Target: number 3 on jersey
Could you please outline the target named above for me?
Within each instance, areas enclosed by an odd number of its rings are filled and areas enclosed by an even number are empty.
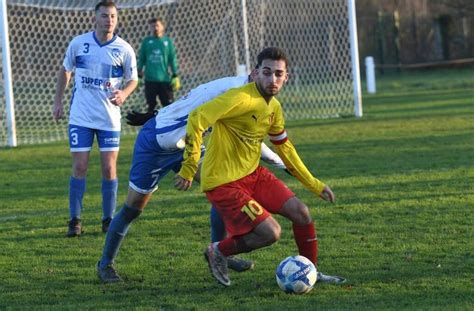
[[[259,203],[254,200],[250,200],[246,205],[241,208],[242,213],[243,212],[253,221],[255,220],[257,216],[259,216],[263,214],[263,208]]]

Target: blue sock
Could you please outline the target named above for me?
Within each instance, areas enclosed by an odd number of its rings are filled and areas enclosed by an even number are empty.
[[[71,175],[69,186],[69,204],[70,218],[80,218],[82,208],[83,208],[82,202],[85,191],[86,186],[86,182],[85,178],[83,179],[78,179],[72,176]]]
[[[103,220],[107,218],[112,218],[116,208],[117,193],[118,187],[118,179],[108,180],[102,178],[102,198]]]
[[[122,241],[127,233],[129,227],[133,220],[137,218],[141,213],[143,211],[129,207],[125,203],[123,207],[113,219],[108,230],[104,247],[101,259],[99,264],[101,268],[105,268],[109,264],[113,263],[117,255]]]
[[[224,223],[221,217],[213,205],[211,208],[210,216],[211,222],[211,241],[214,242],[220,241],[224,239],[226,235],[226,232]]]

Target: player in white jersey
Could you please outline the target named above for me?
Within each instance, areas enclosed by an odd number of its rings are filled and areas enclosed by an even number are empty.
[[[106,239],[101,259],[97,265],[98,276],[104,282],[108,283],[121,281],[114,267],[114,261],[118,253],[121,242],[125,236],[132,221],[138,217],[143,211],[154,191],[158,189],[159,182],[171,170],[177,172],[180,168],[183,157],[184,141],[188,114],[197,107],[230,89],[249,83],[249,77],[226,77],[199,86],[172,104],[160,109],[157,115],[146,122],[140,131],[136,140],[130,174],[128,196],[123,207],[114,218],[107,233]],[[211,239],[222,239],[225,235],[225,229],[219,216],[212,210],[211,215]],[[283,162],[275,153],[265,146],[262,150],[262,159],[276,167],[285,169]],[[230,259],[229,264],[235,263],[236,270],[244,263],[248,270],[254,263],[245,260],[234,258],[234,262]]]
[[[90,151],[93,144],[94,136],[97,136],[101,159],[102,175],[102,231],[106,232],[111,221],[116,205],[118,183],[116,168],[120,140],[121,118],[120,108],[124,103],[126,99],[136,88],[138,79],[136,65],[136,57],[133,49],[129,44],[114,33],[117,23],[117,7],[112,1],[102,1],[95,6],[95,30],[75,37],[69,44],[64,60],[63,65],[59,71],[53,111],[53,116],[56,121],[64,116],[64,110],[62,101],[65,89],[69,82],[74,70],[74,87],[71,100],[69,119],[69,141],[73,162],[69,188],[69,204],[70,218],[67,235],[71,237],[78,236],[83,232],[80,219]]]

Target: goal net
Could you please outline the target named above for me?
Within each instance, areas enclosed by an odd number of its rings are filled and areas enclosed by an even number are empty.
[[[290,58],[290,81],[279,96],[288,120],[335,117],[354,114],[355,98],[349,27],[348,0],[149,0],[123,1],[117,0],[119,15],[117,33],[134,47],[137,54],[142,38],[149,34],[148,20],[156,16],[165,21],[167,34],[174,40],[179,64],[182,87],[176,98],[202,83],[221,77],[236,75],[241,64],[251,68],[255,65],[256,56],[263,47],[276,46],[283,48]],[[67,139],[67,119],[56,123],[51,119],[57,72],[62,63],[67,46],[73,37],[93,29],[93,8],[98,1],[20,0],[7,0],[7,7],[17,140],[19,144],[40,143]],[[1,64],[0,93],[0,146],[7,146],[7,129],[3,69]],[[141,85],[127,101],[121,112],[124,116],[129,110],[146,111],[143,87]],[[67,89],[64,99],[66,114],[69,110],[71,86]],[[133,133],[138,129],[122,123],[122,134]]]

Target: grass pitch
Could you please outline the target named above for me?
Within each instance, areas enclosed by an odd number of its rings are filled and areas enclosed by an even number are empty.
[[[473,71],[458,70],[388,75],[378,79],[378,94],[364,96],[364,118],[301,121],[287,124],[289,135],[307,165],[317,177],[329,184],[336,193],[338,203],[331,205],[319,200],[288,175],[276,171],[309,207],[317,223],[320,257],[319,269],[324,273],[344,275],[349,282],[343,286],[317,285],[308,295],[287,295],[278,289],[273,272],[280,260],[297,252],[288,220],[277,217],[283,229],[282,239],[273,246],[244,255],[256,262],[256,269],[245,273],[231,273],[232,287],[224,288],[212,280],[201,252],[209,242],[209,207],[204,196],[196,188],[185,194],[173,190],[170,175],[166,178],[141,217],[132,225],[117,259],[117,268],[126,281],[122,284],[101,285],[95,275],[95,265],[101,254],[104,236],[100,231],[100,180],[97,150],[92,153],[82,217],[86,232],[81,238],[65,238],[68,209],[68,183],[71,161],[66,142],[0,150],[0,309],[56,310],[75,309],[200,310],[421,310],[473,310],[474,306],[472,285],[474,281],[474,92]],[[124,137],[119,162],[119,209],[125,198],[134,137]]]

